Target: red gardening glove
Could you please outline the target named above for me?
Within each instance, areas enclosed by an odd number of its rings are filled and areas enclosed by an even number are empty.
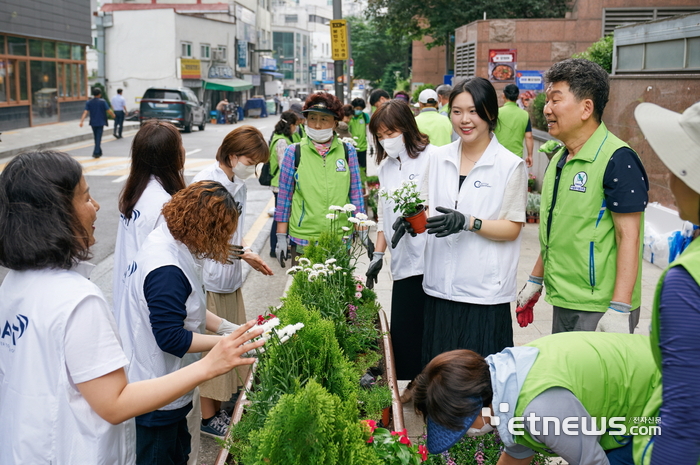
[[[533,312],[534,306],[541,296],[541,292],[537,292],[524,306],[520,306],[516,308],[516,316],[520,327],[525,327],[533,322]]]

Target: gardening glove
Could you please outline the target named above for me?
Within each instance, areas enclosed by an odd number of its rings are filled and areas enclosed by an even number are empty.
[[[525,327],[534,321],[533,311],[534,307],[541,295],[543,287],[543,278],[530,275],[528,280],[523,288],[518,295],[517,301],[516,316],[520,327]]]
[[[367,278],[366,283],[366,287],[373,290],[374,284],[378,282],[377,276],[383,265],[383,258],[385,254],[384,252],[374,252],[373,257],[368,267],[366,274]]]
[[[626,303],[611,301],[608,309],[598,323],[596,330],[598,332],[610,332],[628,334],[630,333],[629,322],[631,307],[631,305]]]
[[[417,235],[410,224],[406,219],[402,217],[398,217],[392,226],[394,232],[391,243],[392,248],[396,248],[397,245],[400,239],[407,233],[414,237]]]
[[[445,237],[459,232],[464,230],[468,230],[470,224],[471,216],[463,214],[458,211],[442,207],[438,207],[435,209],[439,212],[444,214],[427,218],[426,226],[428,234],[436,234],[436,237]]]
[[[245,253],[244,247],[240,245],[229,245],[229,253],[227,261],[228,264],[233,264],[235,260],[240,260]]]
[[[233,332],[238,329],[241,325],[234,324],[225,319],[222,318],[222,320],[220,324],[217,329],[216,333],[223,336],[227,335]]]
[[[277,241],[275,253],[280,265],[283,268],[285,268],[285,261],[290,258],[289,247],[289,236],[285,233],[276,233]]]
[[[369,237],[369,229],[359,230],[358,233],[360,239],[363,245],[366,249],[368,254],[368,258],[372,261],[375,247],[374,244]]]

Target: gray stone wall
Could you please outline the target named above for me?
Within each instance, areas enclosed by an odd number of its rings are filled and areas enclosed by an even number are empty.
[[[0,33],[64,41],[81,44],[91,44],[91,19],[90,0],[1,0],[0,5]]]

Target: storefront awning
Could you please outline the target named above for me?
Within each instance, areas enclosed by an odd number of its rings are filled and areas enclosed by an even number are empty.
[[[272,71],[260,69],[262,70],[259,71],[263,74],[272,76],[273,78],[282,79],[284,78],[284,74]]]
[[[248,90],[253,88],[252,84],[246,81],[239,79],[234,78],[232,79],[203,79],[204,86],[203,84],[204,89],[210,90],[225,91],[243,91]]]

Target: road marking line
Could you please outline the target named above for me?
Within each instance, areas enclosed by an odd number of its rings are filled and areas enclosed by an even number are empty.
[[[272,196],[263,210],[251,227],[247,234],[245,236],[243,240],[248,245],[252,245],[262,229],[266,222],[269,217],[268,210],[274,206],[274,196]]]
[[[113,183],[117,183],[125,181],[128,177],[128,174],[126,174],[119,177],[112,181]]]
[[[83,172],[84,174],[92,172],[92,171],[110,167],[117,165],[129,165],[129,159],[111,159],[97,159],[100,160],[94,163],[89,166],[83,166]]]
[[[200,147],[199,149],[195,149],[191,151],[186,153],[186,157],[187,156],[203,151],[202,150]]]

